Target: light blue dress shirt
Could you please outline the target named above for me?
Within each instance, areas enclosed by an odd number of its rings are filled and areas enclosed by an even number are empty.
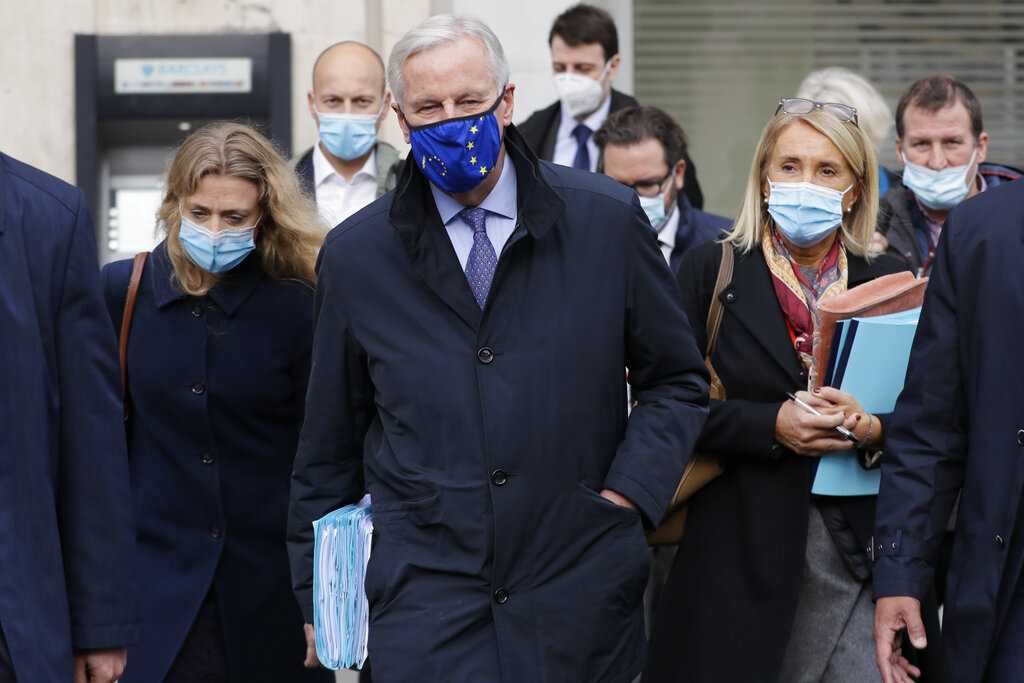
[[[499,259],[505,244],[515,229],[517,216],[517,181],[514,166],[506,153],[498,181],[479,206],[487,211],[485,224],[487,234]],[[473,229],[457,215],[466,207],[432,183],[430,188],[439,213],[463,270],[465,270],[473,240]]]

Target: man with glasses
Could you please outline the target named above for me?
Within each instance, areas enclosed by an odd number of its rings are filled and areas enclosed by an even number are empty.
[[[607,11],[590,5],[580,4],[570,8],[556,18],[549,35],[554,83],[560,100],[535,112],[519,126],[522,135],[540,158],[559,164],[593,171],[597,169],[598,150],[593,135],[612,112],[639,105],[634,98],[611,87],[620,66],[620,59],[616,25]],[[685,154],[686,168],[685,192],[694,207],[703,208],[703,198],[693,163]]]
[[[687,141],[684,132],[674,120],[661,110],[653,107],[632,107],[612,113],[593,137],[599,152],[598,170],[636,191],[641,205],[658,235],[659,245],[673,272],[677,271],[687,249],[714,239],[732,226],[732,220],[694,208],[685,193],[685,181]]]
[[[1021,172],[1011,167],[986,163],[988,136],[983,130],[981,106],[973,92],[961,81],[946,75],[934,75],[919,80],[910,86],[901,97],[895,114],[897,155],[904,165],[901,183],[894,184],[880,199],[878,227],[872,246],[878,252],[888,251],[905,259],[919,276],[928,276],[943,226],[949,211],[965,199],[1020,177]]]

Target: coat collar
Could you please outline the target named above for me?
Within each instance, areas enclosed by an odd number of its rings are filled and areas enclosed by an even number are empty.
[[[436,294],[468,324],[475,329],[479,326],[482,313],[471,292],[464,273],[441,221],[426,178],[415,163],[406,163],[398,183],[395,196],[389,211],[389,221],[401,238],[414,268]],[[503,134],[507,163],[513,163],[517,178],[518,214],[516,228],[506,247],[506,252],[519,238],[541,239],[555,224],[565,208],[565,204],[555,190],[543,179],[539,163],[514,126],[510,125]]]
[[[720,298],[724,306],[750,332],[788,377],[792,376],[794,369],[800,367],[800,360],[792,344],[784,315],[775,295],[768,266],[760,246],[748,253],[736,253],[736,265],[731,283],[725,289]],[[863,258],[848,252],[848,287],[852,288],[888,272],[887,268],[877,268]]]
[[[207,296],[228,316],[232,317],[253,292],[265,275],[260,267],[258,256],[254,251],[241,264],[224,274]],[[189,296],[172,280],[173,270],[166,248],[166,242],[161,242],[153,251],[147,265],[147,269],[154,295],[155,304],[160,309]]]

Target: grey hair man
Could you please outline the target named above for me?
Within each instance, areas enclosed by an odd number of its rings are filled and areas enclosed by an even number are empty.
[[[387,69],[399,122],[412,150],[396,189],[331,232],[321,252],[316,307],[317,327],[306,415],[293,473],[290,539],[296,594],[308,621],[312,616],[312,520],[371,493],[375,540],[364,584],[369,605],[369,650],[375,682],[532,680],[631,681],[641,670],[645,649],[642,599],[649,563],[643,530],[658,524],[707,412],[706,372],[669,271],[633,191],[603,176],[538,161],[511,123],[515,91],[501,45],[489,27],[471,17],[443,15],[429,18],[397,42]],[[624,365],[641,400],[627,422]]]

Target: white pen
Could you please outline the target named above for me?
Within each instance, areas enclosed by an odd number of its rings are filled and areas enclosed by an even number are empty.
[[[787,396],[791,399],[798,405],[808,412],[815,415],[819,416],[823,415],[819,411],[798,398],[792,392],[787,392]],[[836,425],[834,429],[854,444],[859,444],[860,440],[854,433],[840,425]]]

